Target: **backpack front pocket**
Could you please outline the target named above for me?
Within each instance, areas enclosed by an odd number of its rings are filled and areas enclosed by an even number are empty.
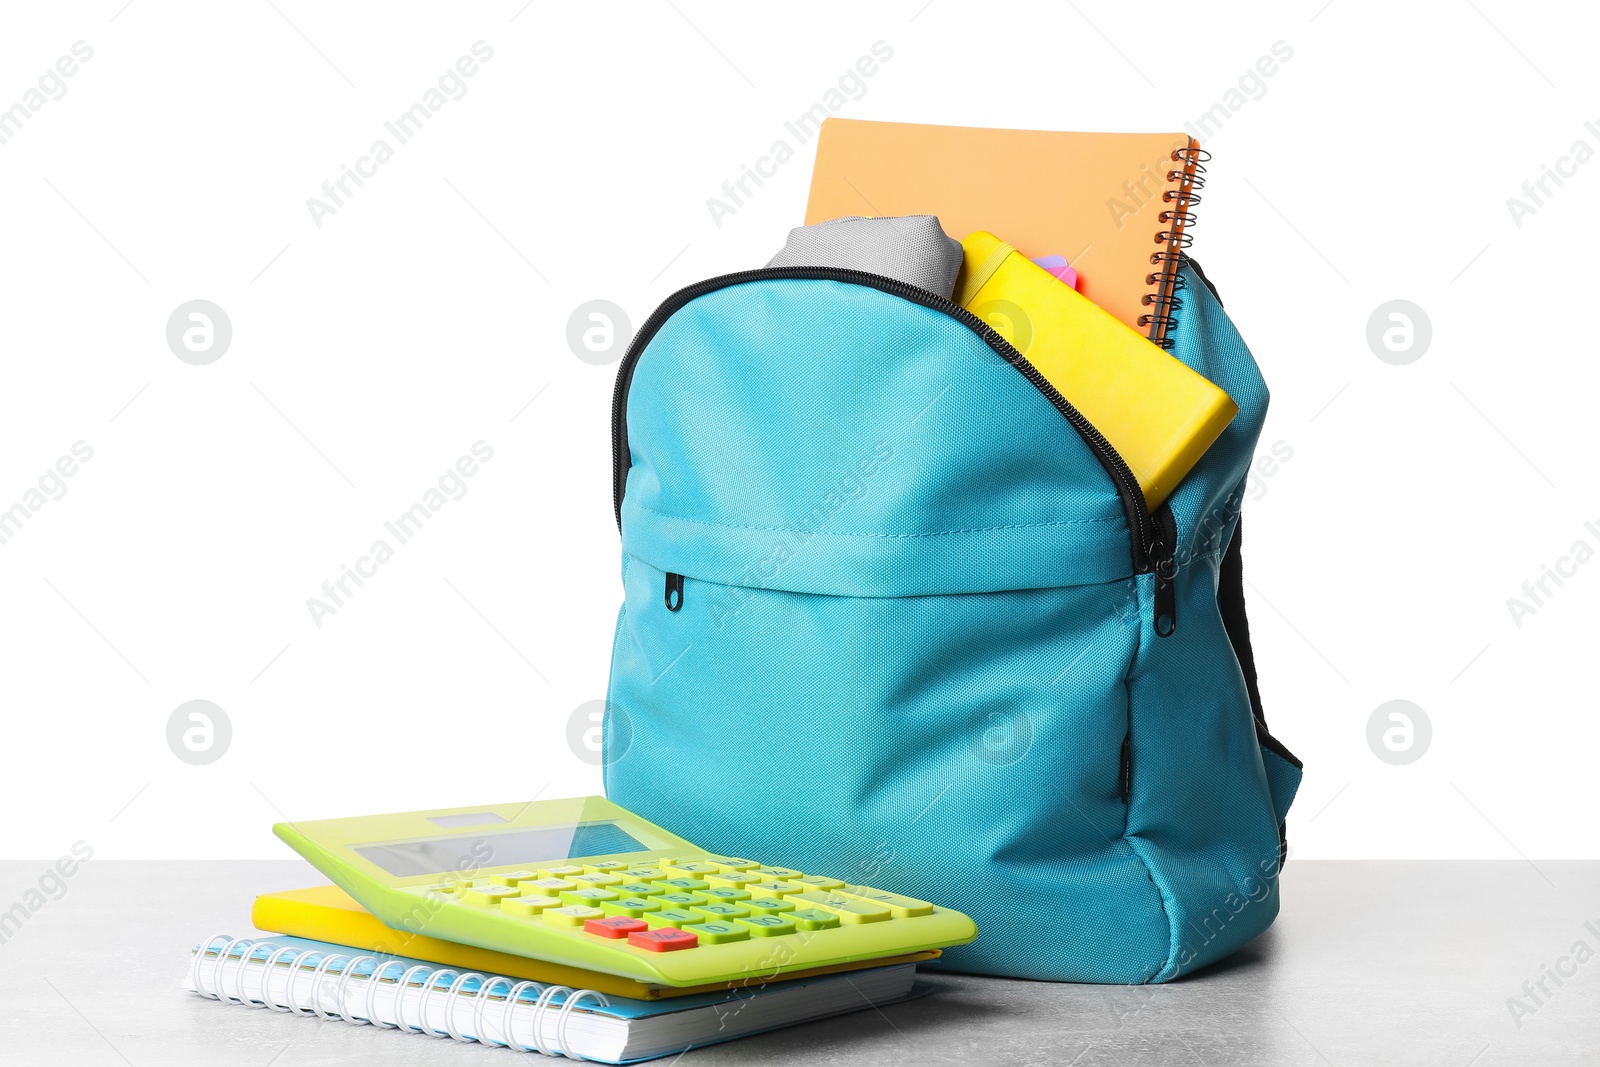
[[[626,717],[625,747],[608,735],[607,795],[719,852],[761,857],[947,904],[979,917],[981,936],[973,945],[947,951],[951,967],[1016,972],[1019,948],[1038,932],[1039,902],[1048,901],[1054,930],[1064,940],[1094,945],[1115,929],[1127,958],[1100,964],[1097,980],[1125,980],[1132,960],[1146,977],[1168,953],[1161,898],[1143,863],[1125,839],[1129,707],[1125,679],[1149,619],[1136,582],[982,593],[862,597],[736,586],[684,577],[679,611],[663,602],[666,571],[631,556],[625,566],[626,599],[612,665],[608,726]]]

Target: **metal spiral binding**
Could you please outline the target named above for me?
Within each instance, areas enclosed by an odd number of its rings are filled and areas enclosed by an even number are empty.
[[[355,976],[358,966],[365,962],[371,968],[368,973],[370,977],[368,981],[369,994],[364,1006],[368,1012],[365,1017],[349,1014],[344,1016],[345,1020],[355,1025],[369,1025],[371,1021],[370,990],[376,985],[377,973],[381,968],[379,958],[369,955],[363,955],[351,960],[342,972],[335,994],[335,1002],[341,1005],[347,1004],[348,984]]]
[[[425,964],[416,964],[404,971],[397,983],[396,1012],[396,1021],[394,1027],[408,1033],[424,1033],[422,1029],[406,1022],[404,1008],[403,991],[410,986],[414,977],[419,983],[425,982],[432,976],[434,969]]]
[[[1176,186],[1163,191],[1162,202],[1171,205],[1159,213],[1158,222],[1164,227],[1154,236],[1154,242],[1162,247],[1149,258],[1156,270],[1147,276],[1146,283],[1156,288],[1143,296],[1141,304],[1152,309],[1137,319],[1137,324],[1150,330],[1154,343],[1169,351],[1175,343],[1169,332],[1178,324],[1174,314],[1184,306],[1181,295],[1187,283],[1180,270],[1188,261],[1187,248],[1192,244],[1192,236],[1186,229],[1196,223],[1196,217],[1192,209],[1201,200],[1196,191],[1204,187],[1205,162],[1211,158],[1209,153],[1192,144],[1188,147],[1173,150],[1171,160],[1183,164],[1183,168],[1167,171],[1166,180]]]
[[[291,961],[298,957],[299,951],[287,946],[281,946],[269,955],[264,962],[258,981],[258,999],[261,1005],[267,1007],[276,1012],[289,1012],[289,1006],[280,1006],[272,1001],[266,987],[273,968],[278,964],[279,960],[288,957]],[[241,964],[240,970],[241,976],[246,968]],[[225,953],[219,952],[219,961]]]
[[[473,1009],[472,1028],[479,1042],[492,1047],[506,1047],[510,1042],[506,1040],[496,1040],[489,1037],[485,1029],[483,1013],[487,1002],[496,986],[503,982],[508,984],[508,990],[515,990],[516,980],[503,976],[496,976],[488,979],[479,986]],[[508,1037],[508,1033],[502,1024],[502,1035]]]
[[[415,1033],[580,1060],[586,1058],[567,1049],[566,1027],[571,1014],[585,999],[605,1008],[611,1001],[595,990],[553,985],[417,964],[407,967],[396,959],[383,964],[377,956],[303,950],[266,941],[217,934],[204,940],[195,952],[190,971],[190,984],[199,995],[215,1000],[300,1015]],[[456,1030],[453,1011],[447,1011],[442,1029],[429,1023],[428,1013],[434,999],[442,993],[447,1007],[459,996],[473,995],[472,1036]],[[395,1023],[377,1020],[372,995],[396,966],[404,969],[395,982]],[[531,1007],[532,1047],[513,1041],[511,1028],[516,1005]],[[499,1038],[489,1037],[485,1024],[485,1009],[500,983],[508,983],[498,1021]],[[267,989],[270,976],[281,962],[290,969],[282,1002],[275,999]],[[310,976],[310,992],[302,1004],[299,989],[302,957],[319,957]],[[545,1046],[540,1032],[546,1011],[555,1011],[555,1048]],[[414,983],[422,987],[414,1021],[407,1017],[404,991]],[[234,957],[238,962],[231,990],[223,988],[223,967]],[[245,988],[246,972],[259,961],[253,997]],[[338,978],[330,1003],[319,995],[332,977]],[[539,995],[531,1003],[522,996],[535,989]],[[361,983],[362,991],[352,991],[351,982]],[[473,982],[479,985],[468,995],[467,987]],[[559,1006],[554,1002],[565,994]]]

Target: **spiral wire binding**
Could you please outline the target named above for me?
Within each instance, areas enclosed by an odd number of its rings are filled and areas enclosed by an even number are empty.
[[[324,953],[219,933],[204,940],[194,953],[189,978],[194,991],[208,999],[333,1021],[338,1019],[355,1026],[369,1025],[487,1045],[582,1060],[586,1058],[567,1049],[567,1025],[571,1014],[586,999],[603,1008],[611,1002],[598,991],[483,974],[418,964],[407,967],[399,959],[382,962],[378,956]],[[396,966],[404,969],[395,983],[395,1023],[377,1020],[372,996]],[[473,982],[472,1035],[462,1033],[455,1027],[453,1006]],[[512,1039],[512,1021],[518,1004],[530,1008],[533,1046],[522,1045]],[[507,983],[498,1021],[499,1038],[489,1037],[484,1014],[499,984]],[[288,968],[288,979],[282,1002],[276,1001],[268,990],[269,977],[280,964]],[[447,1008],[443,1029],[428,1023],[429,1008],[441,992]],[[546,1047],[541,1032],[544,1015],[555,1010],[555,1047]],[[422,988],[414,1020],[408,1019],[404,992],[414,984]],[[310,991],[304,1004],[298,991],[300,974],[311,966]],[[233,958],[237,960],[231,991],[224,987],[223,969]],[[330,1009],[319,994],[331,977],[337,977]],[[259,962],[253,996],[246,990],[246,972]],[[352,1008],[352,981],[362,983],[359,1009]],[[531,1002],[521,998],[535,989],[539,995]]]
[[[1180,294],[1186,289],[1186,279],[1180,272],[1189,259],[1186,249],[1192,244],[1192,235],[1186,230],[1197,222],[1192,207],[1201,201],[1197,191],[1205,186],[1205,162],[1211,158],[1209,152],[1192,145],[1174,150],[1171,156],[1173,162],[1183,164],[1183,168],[1167,171],[1166,180],[1177,185],[1164,191],[1162,201],[1170,206],[1159,213],[1158,221],[1164,228],[1155,235],[1154,241],[1163,247],[1151,255],[1150,262],[1157,269],[1147,276],[1146,283],[1155,287],[1153,291],[1144,295],[1141,302],[1152,310],[1138,318],[1137,325],[1150,329],[1156,336],[1151,339],[1162,348],[1171,350],[1175,342],[1169,333],[1178,325],[1174,314],[1184,305]]]
[[[282,946],[268,956],[260,973],[258,984],[259,1002],[275,1012],[289,1012],[288,1006],[280,1006],[272,1002],[266,988],[267,981],[278,962],[286,956],[292,959],[298,956],[298,951],[289,946]],[[219,959],[225,954],[226,948],[219,953]],[[242,973],[246,968],[240,967]]]

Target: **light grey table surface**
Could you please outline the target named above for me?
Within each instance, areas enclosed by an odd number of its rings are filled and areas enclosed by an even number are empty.
[[[1291,860],[1284,871],[1284,908],[1274,928],[1233,958],[1185,981],[1156,987],[1103,987],[930,974],[935,991],[925,998],[689,1052],[681,1066],[756,1064],[894,1067],[901,1064],[1175,1065],[1434,1065],[1445,1066],[1600,1064],[1600,956],[1571,955],[1578,941],[1600,954],[1600,862],[1347,862]],[[255,1067],[359,1063],[492,1065],[522,1062],[514,1052],[215,1003],[181,991],[190,946],[211,933],[247,934],[253,894],[324,882],[302,862],[125,862],[96,860],[83,864],[60,899],[50,900],[0,944],[0,1064],[245,1065]],[[46,863],[0,863],[0,908],[22,898]],[[1520,997],[1532,1012],[1514,1020],[1507,999]],[[1557,982],[1544,969],[1577,972]]]

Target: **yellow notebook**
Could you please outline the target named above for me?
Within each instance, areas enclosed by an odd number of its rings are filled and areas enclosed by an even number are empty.
[[[1104,436],[1129,465],[1151,508],[1159,506],[1220,434],[1239,409],[1225,392],[989,232],[977,230],[962,241],[965,256],[954,299],[1003,335]]]
[[[365,951],[412,957],[427,962],[499,975],[595,990],[609,995],[648,1000],[726,989],[727,983],[689,987],[659,986],[607,974],[441,940],[388,928],[337,886],[330,885],[260,895],[255,900],[251,919],[256,929],[333,943]],[[782,980],[902,963],[914,963],[938,957],[939,951],[931,950],[901,956],[783,973]],[[753,975],[748,981],[758,985],[767,979]]]

